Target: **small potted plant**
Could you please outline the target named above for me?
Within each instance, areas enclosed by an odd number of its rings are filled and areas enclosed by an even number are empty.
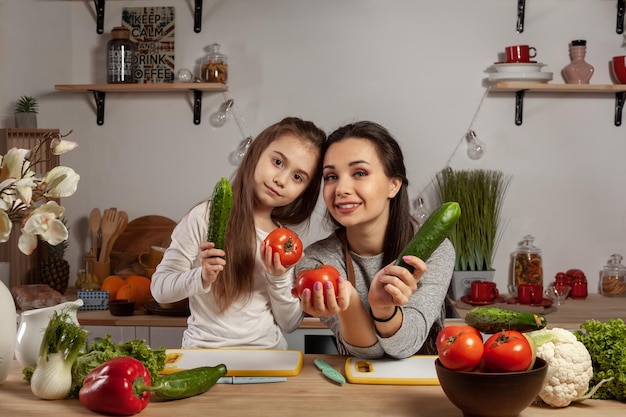
[[[481,280],[492,281],[494,275],[493,260],[502,232],[500,215],[502,206],[511,178],[499,171],[487,170],[453,170],[449,168],[445,168],[436,175],[436,184],[440,199],[444,202],[455,201],[459,203],[462,214],[452,230],[449,237],[456,251],[455,268],[450,290],[452,298],[456,300],[467,294],[473,280]]]
[[[14,109],[15,117],[15,127],[18,128],[37,129],[38,100],[31,96],[22,96],[17,102]]]

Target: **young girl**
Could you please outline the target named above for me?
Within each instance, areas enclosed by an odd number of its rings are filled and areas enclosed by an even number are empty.
[[[281,225],[292,225],[307,222],[316,204],[320,188],[321,178],[319,163],[321,148],[326,137],[325,133],[311,122],[289,117],[267,128],[252,142],[235,175],[233,186],[233,206],[228,224],[224,250],[216,249],[213,242],[206,242],[210,205],[210,200],[193,207],[172,232],[172,242],[152,277],[151,292],[157,303],[172,303],[189,297],[190,316],[183,337],[182,348],[209,348],[236,347],[274,349],[287,349],[287,343],[282,333],[294,331],[301,322],[303,314],[299,301],[291,296],[293,269],[288,270],[281,265],[279,254],[264,246],[262,242],[269,232]]]
[[[305,257],[296,265],[296,273],[323,264],[335,266],[340,272],[337,299],[331,284],[324,289],[318,282],[313,291],[305,290],[302,297],[303,311],[320,318],[333,332],[337,339],[339,352],[363,358],[379,358],[386,355],[395,358],[405,358],[418,353],[436,354],[434,341],[445,316],[444,302],[454,267],[454,249],[449,241],[445,240],[428,260],[422,260],[412,256],[405,257],[404,261],[416,268],[412,275],[407,269],[395,265],[396,259],[416,232],[416,222],[411,216],[407,189],[408,183],[402,153],[398,144],[385,128],[375,123],[364,121],[341,127],[329,136],[323,151],[323,196],[330,218],[338,227],[334,234],[305,248]]]

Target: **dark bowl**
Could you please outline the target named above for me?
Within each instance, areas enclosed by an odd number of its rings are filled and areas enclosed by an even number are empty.
[[[118,316],[130,316],[134,314],[135,306],[135,301],[126,299],[120,299],[118,300],[113,300],[109,301],[109,310],[111,315]]]
[[[498,417],[515,417],[535,401],[543,386],[548,367],[546,362],[542,358],[537,358],[533,368],[529,371],[521,372],[499,373],[465,372],[452,371],[444,367],[437,358],[435,362],[435,367],[440,384],[445,394],[452,403],[463,412],[463,416]]]

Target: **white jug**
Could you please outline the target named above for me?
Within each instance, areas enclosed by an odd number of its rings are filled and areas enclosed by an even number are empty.
[[[30,310],[25,311],[21,313],[17,334],[15,349],[15,356],[19,364],[23,367],[33,366],[36,365],[44,333],[47,327],[49,322],[55,311],[61,312],[65,308],[72,321],[78,324],[77,313],[78,308],[84,304],[82,298],[77,300],[63,303],[54,306]]]
[[[0,281],[0,385],[7,379],[13,358],[15,344],[16,320],[15,321],[16,309],[12,295],[6,285]]]

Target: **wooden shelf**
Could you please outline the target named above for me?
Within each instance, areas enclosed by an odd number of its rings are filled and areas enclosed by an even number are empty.
[[[523,103],[524,96],[526,92],[537,93],[580,94],[615,94],[615,113],[614,122],[615,126],[621,126],[622,122],[622,112],[626,95],[626,84],[555,84],[545,83],[523,82],[499,82],[492,84],[488,87],[490,92],[516,92],[515,119],[515,125],[522,125]]]
[[[104,108],[106,93],[171,93],[192,92],[194,96],[193,120],[196,125],[200,125],[201,105],[203,92],[217,93],[227,91],[226,85],[221,83],[162,83],[158,84],[61,84],[55,85],[55,90],[64,92],[79,93],[93,93],[96,104],[97,114],[97,125],[104,125]]]

